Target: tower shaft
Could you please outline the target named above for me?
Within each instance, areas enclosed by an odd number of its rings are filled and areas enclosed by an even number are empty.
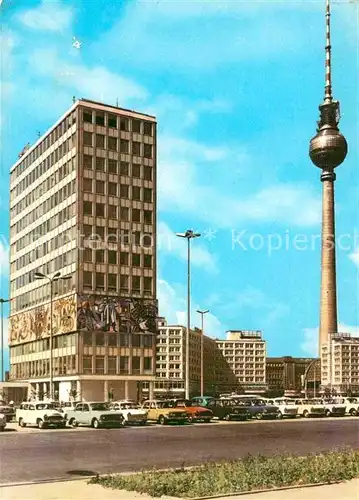
[[[319,352],[321,352],[321,345],[329,340],[329,334],[337,332],[337,297],[336,274],[336,258],[335,235],[335,205],[334,186],[335,174],[332,172],[326,179],[323,174],[322,183],[322,241],[321,264],[321,279],[320,302],[320,318],[319,341]]]
[[[340,109],[339,102],[333,99],[332,89],[331,28],[330,18],[331,18],[330,0],[326,0],[326,8],[325,23],[326,27],[325,46],[325,79],[324,100],[319,107],[320,113],[320,119],[318,123],[317,134],[311,139],[309,151],[310,157],[313,163],[322,170],[321,179],[323,188],[322,197],[322,230],[320,308],[319,347],[319,355],[321,356],[321,349],[323,344],[330,340],[330,335],[337,333],[338,326],[337,311],[336,259],[335,234],[335,210],[334,185],[336,177],[335,170],[346,158],[348,147],[346,139],[339,131]]]

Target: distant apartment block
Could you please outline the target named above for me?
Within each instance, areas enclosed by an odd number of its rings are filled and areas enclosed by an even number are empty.
[[[179,325],[169,325],[164,319],[159,322],[157,341],[156,379],[154,392],[156,396],[171,397],[184,397],[185,391],[186,347],[186,327]],[[211,395],[230,390],[235,390],[238,381],[225,361],[214,339],[204,335],[203,339],[204,345],[204,393]],[[190,330],[190,396],[200,395],[201,356],[201,337],[202,333],[200,329],[196,328]]]
[[[12,167],[10,177],[10,291],[11,301],[9,342],[10,346],[11,380],[22,381],[29,380],[32,392],[38,397],[49,394],[50,287],[47,281],[34,280],[34,272],[40,272],[52,276],[59,271],[62,276],[72,276],[70,281],[54,281],[53,324],[53,373],[56,398],[66,400],[72,392],[84,399],[107,399],[110,393],[115,397],[135,397],[145,381],[151,388],[155,377],[156,337],[156,121],[154,116],[82,99],[75,102],[57,122],[31,146],[25,147]]]
[[[328,341],[323,343],[321,350],[321,378],[322,390],[342,394],[359,392],[359,337],[354,337],[349,334],[333,334],[329,336]]]
[[[266,343],[262,336],[262,332],[259,330],[252,331],[246,330],[232,330],[226,332],[227,337],[226,340],[216,340],[216,343],[224,358],[237,380],[238,388],[245,392],[262,393],[266,391]]]

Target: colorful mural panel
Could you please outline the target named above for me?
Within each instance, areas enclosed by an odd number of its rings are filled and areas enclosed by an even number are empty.
[[[156,302],[133,299],[126,299],[110,297],[79,296],[77,310],[77,330],[83,330],[92,331],[96,330],[117,332],[121,330],[125,330],[134,333],[156,333],[157,325],[158,308]]]
[[[50,303],[25,312],[16,314],[9,319],[9,339],[11,345],[37,340],[44,338],[50,335]],[[75,331],[76,327],[76,296],[73,295],[53,300],[53,335],[61,334]]]
[[[63,334],[75,331],[101,331],[114,332],[125,331],[131,333],[156,333],[158,310],[156,302],[143,300],[92,296],[81,296],[72,295],[53,301],[53,335]],[[9,337],[11,345],[37,340],[50,336],[50,303],[25,312],[19,313],[10,318],[10,328]]]

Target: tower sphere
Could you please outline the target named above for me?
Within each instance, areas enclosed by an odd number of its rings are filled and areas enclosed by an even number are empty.
[[[347,141],[343,135],[338,130],[327,125],[320,129],[316,136],[313,137],[310,142],[309,154],[312,161],[316,166],[322,169],[334,169],[342,163],[346,157],[348,149]]]

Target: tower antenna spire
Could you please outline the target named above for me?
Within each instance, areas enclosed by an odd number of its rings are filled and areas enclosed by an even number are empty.
[[[331,11],[330,0],[326,0],[326,35],[325,58],[325,91],[324,102],[329,103],[333,102],[332,90],[331,57]]]

